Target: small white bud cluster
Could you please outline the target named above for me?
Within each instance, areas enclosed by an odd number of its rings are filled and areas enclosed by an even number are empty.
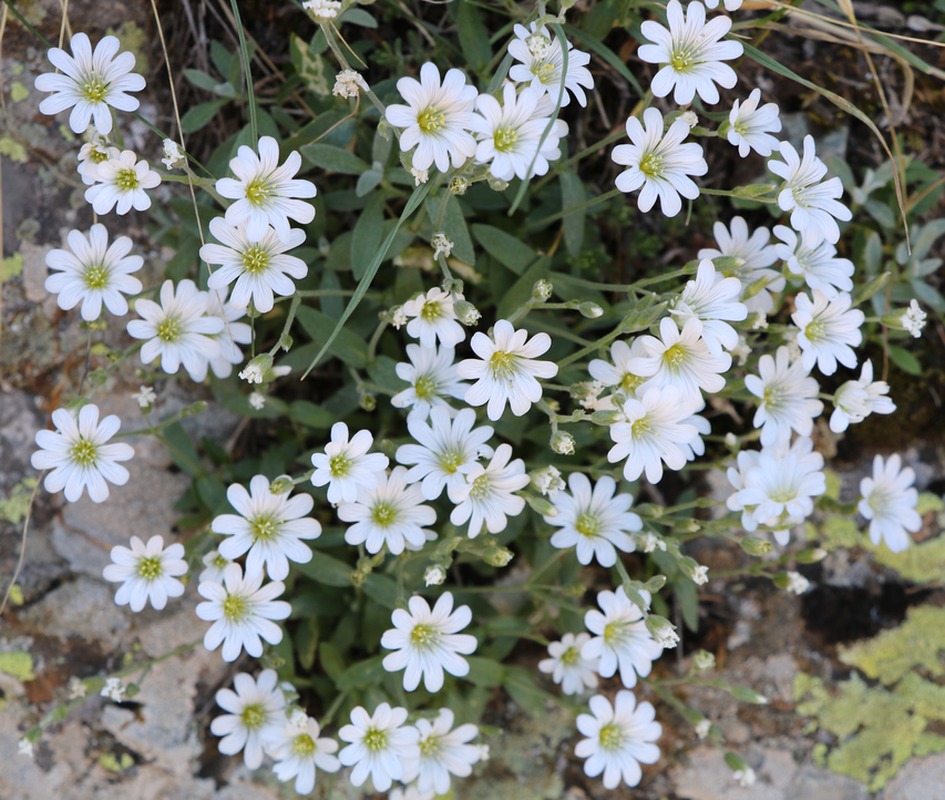
[[[335,83],[332,90],[332,95],[344,98],[355,98],[359,96],[360,92],[368,90],[368,85],[361,75],[357,71],[346,69],[337,73]]]
[[[321,22],[326,22],[336,18],[341,8],[341,3],[336,0],[306,0],[301,6],[309,12],[316,21]]]

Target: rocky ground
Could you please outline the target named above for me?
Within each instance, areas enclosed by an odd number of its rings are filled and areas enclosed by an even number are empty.
[[[0,797],[21,800],[106,800],[110,798],[264,799],[292,795],[265,770],[250,775],[237,760],[220,757],[209,729],[215,691],[238,669],[197,645],[206,627],[194,614],[194,586],[166,611],[134,614],[113,604],[113,588],[101,578],[112,545],[126,543],[130,534],[174,536],[175,503],[188,484],[158,445],[139,439],[129,482],[100,507],[85,499],[73,505],[38,492],[17,584],[22,592],[0,623]],[[800,599],[763,583],[711,583],[704,587],[705,628],[676,661],[667,657],[661,677],[685,673],[695,643],[717,654],[719,666],[710,677],[754,689],[769,698],[768,706],[747,705],[716,689],[693,689],[687,699],[705,712],[725,741],[725,746],[699,741],[691,726],[663,705],[665,759],[645,772],[644,784],[632,794],[644,800],[908,800],[941,798],[945,781],[945,755],[911,759],[879,793],[819,765],[817,747],[834,741],[796,712],[795,681],[800,671],[838,683],[851,673],[838,658],[838,643],[893,627],[904,618],[914,588],[903,582],[904,601],[893,603],[883,587],[898,578],[859,549],[850,558],[838,552],[808,574],[815,588]],[[87,334],[44,291],[46,251],[62,243],[64,231],[81,223],[74,167],[75,143],[63,140],[60,127],[37,115],[32,78],[44,69],[43,52],[8,16],[1,67],[6,94],[1,136],[3,207],[2,316],[0,320],[0,504],[0,589],[5,589],[19,557],[21,525],[9,500],[29,494],[34,431],[44,426],[59,394],[69,394],[84,378],[84,343]],[[552,709],[540,720],[530,719],[506,701],[503,730],[491,739],[492,760],[457,793],[465,800],[574,800],[630,796],[604,792],[585,779],[571,755],[575,738],[570,719]],[[137,677],[141,692],[119,704],[95,694],[72,701],[71,711],[47,729],[31,759],[17,753],[22,734],[68,701],[69,678],[87,678],[176,652]],[[148,4],[109,2],[106,16],[100,4],[74,0],[69,5],[71,16],[101,33],[119,19],[127,32],[150,30]],[[119,414],[123,429],[140,427],[142,417],[131,395],[138,385],[133,367],[114,373],[103,391],[102,412]],[[934,440],[908,453],[922,486],[941,486],[945,473]],[[192,436],[227,437],[237,420],[215,413],[188,420]],[[36,0],[22,6],[48,36],[58,35],[59,2]],[[740,787],[722,757],[727,749],[739,752],[757,776],[753,786]],[[201,395],[175,388],[162,394],[157,413],[173,413]],[[843,483],[849,497],[867,464],[865,452],[847,464]],[[152,274],[156,274],[163,254],[137,232]],[[712,569],[729,567],[738,553],[722,551],[701,558]],[[343,783],[322,788],[322,797],[349,797]],[[29,653],[28,668],[4,655]],[[933,605],[941,599],[934,592],[921,598]]]

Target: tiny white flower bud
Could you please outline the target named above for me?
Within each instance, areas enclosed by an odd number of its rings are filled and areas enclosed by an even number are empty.
[[[693,654],[692,661],[693,668],[698,671],[707,671],[715,668],[716,662],[714,654],[702,649]]]
[[[566,488],[566,483],[562,478],[559,470],[553,466],[549,466],[531,473],[531,481],[536,490],[542,494],[553,498],[558,492]]]
[[[260,392],[254,391],[249,396],[248,401],[251,407],[256,410],[262,410],[266,403],[266,396]]]
[[[416,186],[427,183],[429,176],[428,170],[425,169],[421,170],[413,167],[410,171],[415,181]]]
[[[168,170],[173,169],[187,162],[184,156],[180,151],[179,146],[174,140],[167,138],[163,142],[163,155],[162,162]]]
[[[696,126],[699,122],[698,117],[694,111],[688,110],[679,115],[679,119],[683,120],[689,125],[690,129]]]
[[[800,596],[810,588],[810,582],[802,575],[795,571],[787,571],[787,578],[788,578],[786,590]]]
[[[900,323],[903,329],[907,331],[915,338],[920,338],[926,323],[927,315],[920,307],[916,299],[912,299],[908,308],[901,314]]]
[[[746,766],[745,769],[736,771],[732,775],[733,779],[743,788],[748,788],[755,784],[756,779],[756,775],[753,769]]]
[[[557,431],[552,435],[550,444],[551,448],[555,453],[563,455],[572,455],[575,451],[575,441],[573,436],[569,433],[562,431]]]
[[[18,755],[24,756],[31,759],[33,758],[33,742],[28,738],[24,736],[19,739],[18,744]]]
[[[424,571],[424,580],[426,587],[440,585],[446,580],[446,573],[442,566],[438,565],[431,565]]]
[[[469,180],[458,176],[456,176],[450,180],[449,187],[449,191],[454,195],[459,196],[463,196],[471,185]]]
[[[332,95],[344,98],[349,98],[358,97],[360,92],[368,89],[368,85],[360,74],[353,70],[346,70],[339,71],[336,76],[336,81],[332,90]]]
[[[533,299],[539,302],[545,302],[552,296],[553,290],[553,286],[550,281],[544,279],[540,279],[533,285],[532,292]]]
[[[101,696],[108,698],[116,702],[122,702],[125,694],[125,687],[120,678],[114,677],[108,677],[100,693]]]
[[[138,392],[132,395],[133,399],[135,399],[140,408],[147,409],[153,405],[157,397],[153,388],[149,386],[141,385]]]
[[[342,3],[335,0],[306,0],[301,6],[310,13],[316,22],[327,22],[336,18],[341,8]]]
[[[697,737],[701,740],[707,737],[711,729],[711,722],[707,719],[702,719],[694,726]]]
[[[451,256],[454,243],[446,237],[445,233],[439,232],[434,234],[431,240],[431,245],[434,249],[434,260],[442,256],[447,259]]]

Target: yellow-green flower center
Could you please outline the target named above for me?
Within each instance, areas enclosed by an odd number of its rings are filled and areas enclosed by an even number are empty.
[[[664,350],[663,361],[671,368],[676,369],[686,360],[686,350],[681,344],[675,344]]]
[[[417,379],[414,386],[415,393],[418,398],[424,400],[428,400],[436,395],[436,390],[438,387],[438,383],[432,376],[424,375]]]
[[[103,289],[108,283],[109,272],[103,265],[97,264],[86,267],[85,272],[83,277],[88,288],[93,289]]]
[[[278,534],[280,527],[280,521],[275,518],[271,515],[261,515],[249,520],[251,532],[254,542],[261,540],[265,541],[270,540]]]
[[[139,187],[140,183],[136,171],[131,168],[124,168],[117,171],[115,178],[115,185],[121,190],[126,192],[133,191]]]
[[[242,252],[242,264],[245,271],[251,275],[256,275],[267,270],[270,264],[270,253],[265,249],[257,245],[252,245]]]
[[[621,748],[625,739],[625,735],[620,726],[613,722],[601,726],[599,734],[599,741],[601,746],[607,750],[616,750]]]
[[[578,648],[572,646],[565,650],[560,659],[563,664],[570,666],[576,664],[580,656]]]
[[[435,134],[444,128],[446,123],[446,116],[444,112],[433,106],[429,106],[419,113],[417,119],[417,123],[421,131],[426,134]]]
[[[97,445],[81,436],[78,441],[73,445],[70,454],[71,460],[76,464],[80,466],[90,466],[95,463],[97,456]]]
[[[156,334],[157,338],[166,343],[172,343],[178,340],[183,333],[183,325],[178,317],[172,315],[164,318],[156,327]]]
[[[225,568],[231,561],[220,554],[218,554],[212,559],[211,563],[213,566],[221,569]]]
[[[88,159],[94,163],[99,164],[107,160],[108,154],[106,150],[101,150],[94,147],[89,153]]]
[[[604,629],[603,636],[604,642],[608,645],[612,646],[620,642],[624,637],[624,623],[617,621],[606,624]]]
[[[248,612],[248,604],[245,597],[238,595],[228,594],[223,603],[223,612],[224,618],[237,622],[245,618]]]
[[[371,510],[371,517],[374,523],[381,527],[387,527],[391,525],[397,517],[397,509],[389,503],[382,501],[373,506]]]
[[[644,382],[644,378],[641,377],[627,371],[622,377],[619,384],[621,389],[628,393],[635,393],[639,386]]]
[[[494,134],[494,146],[497,151],[502,152],[508,152],[514,148],[518,138],[518,131],[510,127],[504,127],[496,130]]]
[[[576,531],[582,535],[588,537],[594,537],[598,535],[600,530],[600,521],[597,516],[587,512],[579,515],[576,521],[575,526]]]
[[[414,626],[410,634],[410,638],[411,644],[420,649],[428,649],[432,647],[438,639],[438,632],[435,627],[429,624],[420,623]]]
[[[640,437],[652,432],[652,425],[646,417],[642,417],[631,424],[631,432],[633,437]]]
[[[85,81],[81,86],[81,92],[86,100],[93,103],[103,102],[108,92],[108,84],[94,72],[85,77]]]
[[[137,570],[138,575],[148,581],[152,580],[161,576],[163,572],[161,560],[160,556],[151,556],[139,559]]]
[[[425,739],[421,740],[419,744],[420,751],[422,756],[428,758],[434,757],[442,750],[439,737],[431,735]]]
[[[439,301],[431,301],[429,300],[424,302],[421,308],[419,316],[424,320],[429,321],[435,320],[443,316],[443,312],[442,307]]]
[[[455,473],[459,466],[463,464],[465,459],[463,451],[457,448],[444,451],[439,455],[439,463],[441,470],[451,475]]]
[[[309,756],[316,752],[316,744],[310,735],[304,733],[294,737],[292,748],[294,754],[300,756]]]
[[[555,78],[556,67],[554,63],[545,61],[534,62],[531,68],[532,73],[536,76],[543,85],[550,82]]]
[[[824,338],[826,331],[826,326],[821,320],[814,320],[805,327],[804,333],[810,342],[815,343]]]
[[[265,721],[266,715],[264,707],[258,703],[245,706],[240,716],[244,727],[251,730],[261,727]]]
[[[692,69],[696,62],[696,53],[694,49],[685,47],[672,51],[670,58],[670,64],[675,71],[680,72],[686,72]]]
[[[488,495],[491,487],[491,481],[488,473],[484,473],[474,479],[469,493],[469,497],[474,500],[479,500]]]
[[[741,118],[738,118],[732,127],[734,131],[738,134],[743,136],[747,133],[749,129],[747,124],[745,120]]]
[[[640,171],[648,178],[655,178],[661,176],[663,169],[663,157],[652,151],[646,153],[641,160],[639,166]]]
[[[263,205],[270,197],[271,189],[267,182],[262,178],[256,178],[248,184],[245,190],[246,199],[252,204],[258,206]]]
[[[345,477],[349,472],[352,465],[351,461],[344,453],[333,456],[329,460],[329,470],[332,477],[336,478]]]
[[[516,372],[516,367],[517,355],[500,350],[496,350],[490,358],[489,365],[495,379],[510,380]]]
[[[372,752],[377,752],[386,749],[388,745],[388,735],[386,731],[376,728],[369,728],[365,733],[362,741],[366,749]]]

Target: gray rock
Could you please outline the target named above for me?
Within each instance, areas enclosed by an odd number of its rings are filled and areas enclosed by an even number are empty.
[[[903,767],[896,776],[887,786],[883,796],[883,800],[915,800],[928,798],[928,800],[941,797],[945,794],[945,756],[941,754],[925,758],[912,760]]]

